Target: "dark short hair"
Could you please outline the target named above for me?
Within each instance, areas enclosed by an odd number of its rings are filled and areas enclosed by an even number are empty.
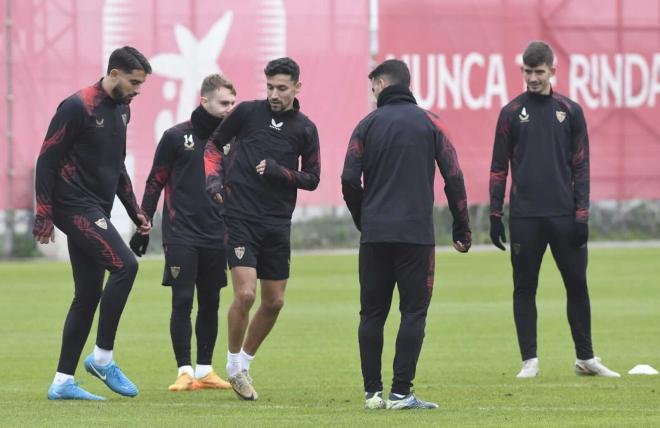
[[[130,74],[134,70],[142,70],[147,74],[151,74],[152,69],[150,64],[143,54],[136,49],[130,46],[124,46],[113,51],[110,56],[108,61],[107,74],[109,74],[112,69],[118,69]]]
[[[554,55],[553,51],[549,45],[542,41],[536,40],[529,43],[523,54],[523,64],[530,67],[536,67],[545,64],[550,67],[554,67]]]
[[[269,61],[265,68],[264,72],[267,77],[271,77],[278,74],[282,74],[289,75],[292,81],[297,82],[300,76],[300,68],[298,64],[292,59],[288,57],[284,57]]]
[[[388,80],[390,84],[397,85],[402,85],[409,88],[411,79],[408,67],[405,62],[395,59],[389,59],[380,64],[369,73],[368,78],[372,80],[380,77],[384,77]]]
[[[208,76],[204,79],[201,88],[201,95],[204,96],[218,89],[223,87],[228,89],[235,97],[237,93],[233,84],[230,80],[223,76],[219,74],[215,73]]]

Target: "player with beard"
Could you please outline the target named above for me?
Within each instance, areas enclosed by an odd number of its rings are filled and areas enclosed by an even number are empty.
[[[281,58],[269,62],[265,69],[268,99],[240,103],[214,133],[205,153],[207,189],[218,203],[224,199],[227,234],[227,253],[234,291],[234,299],[228,311],[229,336],[227,366],[228,379],[239,397],[246,400],[257,400],[257,395],[248,371],[256,352],[273,327],[284,302],[284,294],[290,267],[290,236],[291,218],[296,202],[298,188],[311,191],[317,188],[320,175],[320,156],[317,129],[313,122],[302,113],[296,96],[301,88],[299,67],[291,58]],[[248,315],[256,297],[257,278],[261,283],[261,304],[250,321]],[[232,147],[224,171],[220,149],[235,137],[237,142]]]
[[[110,215],[115,196],[119,197],[129,216],[143,234],[151,229],[149,218],[138,206],[124,162],[126,153],[126,129],[131,118],[129,105],[151,72],[151,66],[144,56],[134,48],[125,45],[110,54],[106,75],[97,83],[80,91],[62,101],[52,119],[36,165],[36,192],[37,210],[33,230],[34,238],[43,245],[55,240],[54,225],[66,234],[74,282],[74,297],[64,325],[62,344],[57,372],[48,392],[48,399],[104,400],[104,398],[90,393],[74,383],[74,374],[83,348],[91,328],[96,308],[100,305],[96,345],[93,352],[84,361],[85,370],[100,379],[114,392],[131,397],[137,395],[138,390],[113,361],[113,350],[118,324],[138,269],[137,261],[111,222]],[[103,282],[106,269],[110,273],[105,288]]]
[[[165,188],[162,224],[165,266],[162,284],[172,288],[172,307],[170,323],[170,333],[174,352],[178,367],[178,376],[174,384],[169,386],[169,391],[187,391],[204,388],[215,389],[229,389],[230,385],[216,374],[211,364],[218,328],[218,313],[221,288],[227,285],[224,237],[223,206],[213,202],[205,190],[204,153],[207,140],[234,105],[236,96],[235,88],[231,82],[219,74],[213,74],[206,77],[202,83],[200,104],[193,112],[190,119],[165,131],[157,147],[152,168],[147,180],[141,207],[150,218],[154,217],[161,191]],[[191,362],[191,341],[192,333],[191,316],[196,287],[198,306],[195,328],[197,343],[197,364],[194,371]],[[131,240],[130,246],[139,257],[145,253],[149,237],[138,230]]]
[[[550,46],[540,41],[532,41],[524,51],[522,71],[528,89],[502,108],[496,128],[490,176],[490,237],[495,246],[504,251],[505,229],[502,220],[505,189],[509,166],[512,172],[509,220],[514,289],[513,294],[514,317],[523,366],[516,377],[529,379],[539,374],[539,361],[537,355],[537,312],[535,300],[541,263],[545,250],[549,246],[563,279],[567,297],[567,314],[576,353],[575,371],[579,375],[619,377],[619,374],[605,367],[594,354],[592,346],[590,303],[586,277],[590,180],[589,169],[589,145],[587,127],[581,107],[574,101],[554,91],[550,80],[555,73],[554,54]]]

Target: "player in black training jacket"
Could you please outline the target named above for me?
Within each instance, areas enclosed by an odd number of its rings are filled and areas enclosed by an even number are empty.
[[[274,325],[284,302],[285,287],[289,276],[291,217],[296,203],[297,189],[314,190],[318,186],[320,175],[320,158],[318,134],[315,124],[302,113],[296,96],[301,87],[299,66],[291,58],[281,58],[269,62],[264,70],[267,80],[267,99],[240,103],[226,118],[212,136],[205,155],[207,189],[217,202],[224,200],[228,263],[231,270],[234,298],[228,312],[229,334],[227,372],[228,379],[239,397],[246,400],[257,400],[257,395],[248,372],[250,363],[258,349]],[[253,318],[249,321],[249,312],[255,300],[257,277],[261,283],[261,303]],[[228,158],[223,164],[221,149],[234,138]]]
[[[522,72],[528,89],[501,109],[496,129],[490,177],[490,234],[493,244],[504,251],[506,239],[502,218],[506,181],[510,164],[512,174],[510,197],[511,262],[513,267],[514,289],[513,297],[514,315],[519,345],[523,363],[517,378],[536,377],[539,372],[537,353],[537,313],[535,299],[541,262],[548,243],[562,276],[567,294],[567,313],[577,357],[574,369],[578,375],[620,376],[602,364],[592,350],[590,305],[586,277],[589,203],[589,146],[587,128],[581,107],[575,102],[552,90],[550,79],[555,73],[553,50],[545,43],[533,40],[524,51]]]
[[[359,346],[367,409],[434,409],[438,405],[417,399],[411,389],[424,336],[426,318],[434,281],[435,245],[432,213],[434,198],[434,179],[436,163],[445,181],[445,192],[453,219],[452,241],[457,252],[467,252],[472,244],[464,182],[455,150],[435,115],[418,107],[410,89],[410,73],[405,63],[397,60],[386,60],[368,75],[378,107],[358,124],[350,139],[341,179],[343,195],[357,228],[361,231],[359,258],[360,303]],[[382,398],[381,359],[383,344],[383,328],[390,308],[395,282],[399,289],[401,321],[397,337],[392,386],[387,402]]]
[[[45,245],[54,239],[54,225],[66,233],[75,289],[74,297],[65,322],[59,362],[54,381],[48,391],[48,399],[104,400],[104,398],[90,393],[78,386],[73,377],[100,301],[100,306],[96,345],[93,352],[84,361],[86,370],[106,383],[109,388],[122,395],[135,396],[139,391],[114,363],[112,355],[117,327],[138,269],[137,261],[110,221],[110,214],[116,194],[125,207],[129,216],[142,232],[148,233],[150,229],[149,219],[138,206],[124,162],[126,151],[126,131],[130,118],[129,102],[137,95],[152,68],[144,56],[132,47],[124,46],[110,55],[106,76],[92,86],[83,89],[63,101],[52,119],[36,165],[36,192],[37,210],[33,230],[34,239]],[[106,269],[110,274],[104,289],[103,280]]]
[[[170,322],[170,333],[175,356],[178,366],[178,376],[175,383],[169,387],[170,392],[205,388],[216,389],[229,389],[230,385],[216,374],[212,366],[213,352],[217,336],[220,289],[227,285],[223,213],[222,206],[212,201],[205,189],[204,153],[207,140],[235,104],[236,92],[232,83],[217,73],[206,77],[202,83],[200,105],[192,112],[191,119],[165,131],[156,150],[152,168],[146,183],[141,209],[152,219],[162,190],[165,189],[162,223],[165,264],[162,285],[172,286],[172,310]],[[197,364],[194,372],[191,363],[191,339],[192,333],[191,316],[195,287],[197,291],[198,309],[195,330],[197,342]],[[140,257],[146,250],[148,236],[137,231],[131,242],[131,247]]]

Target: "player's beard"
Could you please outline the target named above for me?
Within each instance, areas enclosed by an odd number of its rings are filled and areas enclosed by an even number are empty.
[[[112,89],[112,98],[118,102],[119,103],[124,104],[128,104],[132,101],[133,95],[127,95],[122,92],[119,86],[119,84]]]

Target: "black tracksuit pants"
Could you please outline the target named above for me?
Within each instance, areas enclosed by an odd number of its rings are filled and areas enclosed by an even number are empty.
[[[360,348],[361,363],[365,392],[373,392],[382,391],[381,364],[384,325],[390,309],[395,282],[399,291],[401,320],[396,342],[396,349],[393,366],[393,378],[391,392],[406,395],[410,392],[415,375],[417,362],[422,346],[427,312],[431,297],[434,277],[435,253],[435,246],[397,243],[368,243],[360,245],[359,260],[360,300],[361,305],[358,335]]]
[[[567,313],[577,357],[583,359],[594,358],[591,339],[591,325],[590,304],[586,278],[588,252],[586,246],[579,248],[573,244],[574,228],[575,222],[572,216],[556,216],[558,217],[510,218],[511,256],[514,283],[513,302],[514,316],[521,355],[523,360],[537,357],[537,310],[535,300],[541,263],[548,243],[563,280],[567,296]]]
[[[80,214],[59,214],[55,216],[55,225],[66,234],[74,282],[74,297],[64,324],[62,344],[57,372],[73,375],[91,328],[96,310],[100,301],[100,306],[96,345],[103,349],[112,350],[119,321],[138,270],[138,262],[108,218],[99,210],[92,210]],[[103,287],[105,270],[109,271],[108,283]]]

